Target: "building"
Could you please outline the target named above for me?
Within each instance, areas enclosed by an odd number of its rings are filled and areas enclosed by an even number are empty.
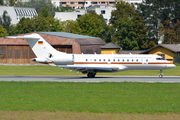
[[[111,17],[111,13],[113,9],[114,10],[117,9],[113,6],[107,5],[94,5],[96,6],[89,7],[87,10],[79,12],[55,12],[55,18],[60,19],[62,21],[71,20],[75,20],[82,15],[86,13],[92,12],[93,11],[97,13],[97,14],[101,14],[106,22],[108,24]]]
[[[110,42],[110,43],[107,44],[103,46],[101,46],[101,54],[118,54],[119,50],[123,48],[115,44]]]
[[[124,1],[130,3],[128,4],[132,4],[135,5],[143,2],[145,0],[123,0]],[[120,0],[116,0],[118,2],[122,0]]]
[[[90,6],[87,10],[87,14],[88,13],[92,11],[96,12],[99,16],[101,14],[106,22],[108,24],[111,17],[111,12],[114,10],[116,10],[116,7],[115,6],[105,5],[95,5],[91,7]]]
[[[69,33],[61,32],[35,32],[41,36],[56,49],[59,51],[66,52],[66,53],[83,54],[81,53],[88,54],[93,54],[95,53],[100,54],[100,47],[103,45],[105,45],[105,42],[100,39],[100,38],[88,36],[81,35]],[[0,38],[0,64],[38,64],[30,60],[33,58],[37,58],[36,57],[30,48],[26,40],[20,39],[4,38]],[[32,34],[34,33],[29,33],[27,34],[22,34],[25,35]]]
[[[171,62],[176,63],[180,63],[180,44],[162,44],[158,45],[145,51],[141,52],[141,54],[153,54],[162,56],[163,58]]]
[[[85,8],[96,5],[112,5],[116,4],[116,0],[60,0],[60,7],[64,6],[62,7],[64,7],[68,5],[69,6],[73,8]]]
[[[38,15],[35,9],[34,8],[22,7],[5,6],[0,6],[0,16],[2,16],[5,10],[6,11],[7,11],[8,14],[11,18],[11,24],[17,24],[20,20],[20,19],[24,17],[27,18],[31,18]]]
[[[55,14],[54,18],[56,18],[62,21],[70,20],[74,20],[74,21],[79,17],[84,14],[86,13],[84,12],[55,12]]]

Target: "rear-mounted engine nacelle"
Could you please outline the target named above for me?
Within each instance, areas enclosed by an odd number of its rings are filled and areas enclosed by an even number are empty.
[[[54,64],[58,65],[62,65],[73,64],[74,60],[73,55],[69,54],[70,55],[63,55],[58,57],[50,58],[50,59]]]
[[[33,58],[32,61],[42,63],[47,63],[48,61],[46,59],[42,58]]]

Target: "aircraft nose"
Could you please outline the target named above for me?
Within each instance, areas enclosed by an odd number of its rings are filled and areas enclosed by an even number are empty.
[[[177,66],[173,64],[172,64],[170,64],[165,67],[169,68],[173,68]]]

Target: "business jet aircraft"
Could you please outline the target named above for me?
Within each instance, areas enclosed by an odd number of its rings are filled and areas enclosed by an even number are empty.
[[[57,66],[63,68],[65,68],[76,71],[81,72],[88,75],[86,77],[91,78],[95,77],[96,73],[99,72],[116,72],[128,70],[160,70],[160,72],[159,77],[163,77],[162,70],[171,68],[175,67],[175,65],[168,61],[157,55],[141,54],[133,55],[135,54],[107,54],[109,55],[101,54],[67,54],[63,52],[58,51],[55,49],[38,34],[30,34],[32,35],[18,36],[11,36],[7,38],[21,38],[26,39],[29,45],[37,57],[38,58],[33,58],[32,61],[48,64],[52,66]]]

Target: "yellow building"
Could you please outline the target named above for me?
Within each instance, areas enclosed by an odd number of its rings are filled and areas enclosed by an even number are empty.
[[[162,56],[163,58],[171,62],[176,63],[180,63],[180,44],[162,44],[158,45],[145,51],[141,52],[141,54],[153,54]]]
[[[103,46],[101,46],[101,54],[118,54],[119,50],[122,49],[121,47],[113,43],[109,43]]]

